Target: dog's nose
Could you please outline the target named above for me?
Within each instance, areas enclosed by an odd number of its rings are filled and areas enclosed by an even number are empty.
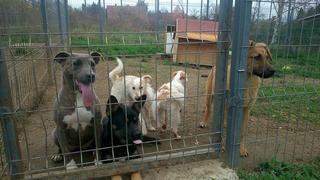
[[[275,71],[274,69],[269,69],[267,72],[267,73],[269,77],[274,75]]]
[[[93,74],[88,74],[90,75],[86,75],[86,81],[89,82],[94,82],[95,80],[95,75]]]
[[[140,130],[138,130],[134,132],[133,135],[134,138],[139,139],[142,137],[142,134]]]
[[[275,71],[276,70],[273,69],[269,70],[271,72],[269,73],[273,75],[275,72]]]

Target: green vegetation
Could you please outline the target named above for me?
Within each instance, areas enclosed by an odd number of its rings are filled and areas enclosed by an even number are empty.
[[[164,51],[164,47],[163,42],[156,42],[155,39],[154,34],[144,34],[139,37],[134,34],[125,35],[123,34],[112,34],[106,38],[108,43],[102,44],[97,36],[93,37],[73,36],[71,40],[72,46],[85,48],[89,46],[93,51],[93,49],[102,52],[109,57],[120,56],[140,56],[156,54],[156,53]]]
[[[309,54],[305,52],[306,53],[292,53],[287,55],[282,52],[275,56],[273,63],[275,68],[278,72],[280,75],[289,74],[293,74],[297,76],[300,76],[310,78],[320,79],[320,60],[319,62],[320,55],[316,53]]]
[[[318,117],[320,113],[320,108],[319,104],[320,100],[320,85],[309,85],[294,85],[288,86],[266,87],[261,87],[259,93],[259,98],[256,103],[251,114],[253,116],[266,118],[274,120],[280,122],[284,122],[288,121],[292,122],[297,121],[304,121],[316,123],[320,123]]]
[[[270,162],[266,162],[262,163],[256,168],[254,172],[248,172],[241,170],[238,171],[238,173],[239,179],[250,180],[288,180],[286,179],[295,180],[313,180],[320,179],[320,158],[318,158],[313,161],[309,163],[291,163],[283,162],[275,160],[271,160]]]

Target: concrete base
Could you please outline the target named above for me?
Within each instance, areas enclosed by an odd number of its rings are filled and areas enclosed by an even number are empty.
[[[145,171],[142,171],[142,178],[145,180],[177,180],[181,179],[186,180],[195,180],[195,179],[199,180],[203,179],[208,180],[221,180],[219,179],[237,180],[238,177],[235,171],[225,166],[221,161],[215,160],[206,160],[202,161],[172,166],[167,166],[153,169]]]

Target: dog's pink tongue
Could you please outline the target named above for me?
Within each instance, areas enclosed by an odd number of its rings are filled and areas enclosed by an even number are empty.
[[[137,145],[140,144],[142,144],[142,140],[138,139],[139,140],[134,140],[133,143]]]
[[[85,85],[80,82],[78,82],[78,84],[82,94],[85,107],[91,107],[93,103],[93,95],[90,85]]]

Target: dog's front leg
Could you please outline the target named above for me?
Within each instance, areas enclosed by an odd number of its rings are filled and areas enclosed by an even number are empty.
[[[142,119],[143,119],[142,123],[143,121],[146,125],[146,128],[150,131],[154,131],[156,130],[153,126],[151,122],[153,121],[154,117],[153,118],[153,113],[149,113],[148,109],[146,108],[148,107],[143,107],[143,109],[141,111]],[[149,106],[148,108],[150,108]]]
[[[97,165],[102,164],[101,159],[102,161],[102,157],[100,148],[102,148],[101,142],[102,128],[102,115],[100,107],[97,105],[96,104],[95,109],[94,125],[95,129],[94,127],[95,146],[96,150],[94,153],[95,157],[94,156],[95,165]]]
[[[64,165],[65,165],[67,170],[74,169],[78,168],[77,167],[76,163],[74,159],[72,159],[68,145],[68,142],[66,138],[64,130],[61,129],[63,128],[57,128],[56,135],[57,133],[57,137],[61,151],[62,155],[64,158]]]
[[[250,111],[249,107],[244,107],[243,112],[243,121],[241,126],[240,141],[240,156],[243,157],[247,157],[248,155],[247,148],[246,150],[245,143],[245,138],[244,140],[247,130],[247,126],[249,117],[249,113]]]

